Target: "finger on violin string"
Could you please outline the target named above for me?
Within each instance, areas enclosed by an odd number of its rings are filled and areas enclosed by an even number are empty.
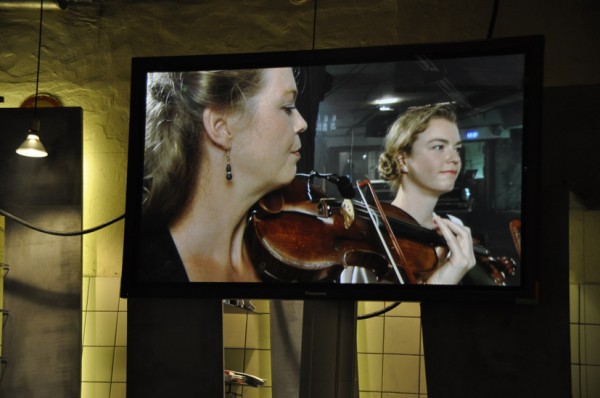
[[[436,222],[437,227],[438,226],[439,230],[444,238],[445,238],[446,242],[450,247],[451,250],[453,244],[457,244],[457,240],[456,236],[450,229],[443,219],[437,217]]]
[[[442,228],[441,224],[448,229],[454,236],[459,237],[468,241],[472,241],[472,238],[470,229],[464,225],[460,225],[448,219],[443,219],[438,216],[438,221],[435,223]]]
[[[435,224],[442,233],[444,233],[444,231],[452,233],[452,235],[456,235],[453,233],[453,227],[449,226],[452,224],[456,225],[455,223],[450,220],[441,218],[440,216],[436,215],[434,217],[434,222]]]
[[[452,230],[461,231],[453,226],[461,227],[449,220],[442,219],[438,217],[437,224],[450,250],[453,262],[456,261],[462,261],[458,256],[466,258],[470,255],[472,244],[462,235],[458,235]],[[454,224],[454,226],[450,225]]]

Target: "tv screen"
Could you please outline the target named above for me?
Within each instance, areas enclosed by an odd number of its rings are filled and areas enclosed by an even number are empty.
[[[482,41],[262,53],[134,58],[132,62],[130,132],[122,290],[123,297],[164,297],[389,300],[535,300],[539,246],[537,205],[543,51],[543,37],[535,36]]]

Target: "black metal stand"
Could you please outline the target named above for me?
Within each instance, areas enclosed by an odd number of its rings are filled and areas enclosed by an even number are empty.
[[[302,334],[300,393],[299,398],[358,398],[358,382],[356,338],[356,325],[357,303],[353,301],[305,301]]]
[[[128,298],[128,330],[127,397],[164,397],[175,396],[179,398],[216,397],[224,397],[223,367],[223,306],[220,300]]]
[[[134,397],[163,397],[175,394],[180,398],[205,396],[210,397],[222,397],[224,393],[223,372],[223,305],[221,300],[164,299],[128,298],[128,372],[127,395]],[[272,349],[275,353],[273,364],[273,392],[285,390],[295,392],[288,396],[303,398],[358,398],[358,384],[356,346],[356,301],[306,301],[292,303],[296,306],[287,311],[288,318],[281,318],[281,311],[275,311],[272,316],[271,323],[281,321],[280,330],[286,330],[291,334],[272,336]],[[282,378],[280,368],[285,368],[289,362],[292,366]],[[288,349],[289,345],[299,348],[290,357]]]

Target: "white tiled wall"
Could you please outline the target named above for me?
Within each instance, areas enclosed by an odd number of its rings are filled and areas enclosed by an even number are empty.
[[[420,315],[418,304],[405,303],[384,315],[358,322],[357,335],[361,398],[383,398],[426,397],[426,392],[423,355],[421,346]],[[83,325],[82,398],[124,398],[126,382],[126,331],[127,313],[126,300],[119,298],[119,277],[85,277],[83,285]],[[253,301],[257,308],[255,313],[243,314],[224,314],[224,355],[226,368],[253,374],[267,379],[265,386],[260,388],[244,387],[233,387],[231,392],[245,398],[271,398],[270,318],[268,300]],[[387,303],[359,303],[359,314],[366,314],[383,308]]]
[[[415,303],[404,303],[382,316],[358,321],[357,334],[360,398],[425,398],[427,393],[421,334],[420,307]],[[127,302],[119,298],[119,277],[85,277],[83,285],[83,343],[82,398],[125,398],[126,374],[126,342]],[[224,346],[225,368],[247,372],[267,379],[265,386],[260,388],[234,388],[230,391],[244,398],[271,398],[272,394],[270,378],[271,370],[269,323],[269,306],[267,301],[255,301],[257,312],[250,314],[224,314]],[[600,397],[600,284],[571,284],[571,336],[573,396],[583,398]],[[372,302],[360,302],[358,308],[359,316],[383,309],[389,303]]]
[[[425,373],[421,342],[420,307],[415,303],[404,303],[382,316],[357,321],[357,340],[360,398],[426,398]],[[267,301],[255,301],[257,312],[250,314],[224,314],[225,368],[246,372],[268,379],[264,388],[233,388],[231,393],[237,393],[237,397],[252,398],[256,397],[271,398],[271,384],[269,378],[271,373],[269,323],[269,306]],[[369,314],[382,309],[392,303],[374,302],[360,302],[358,308],[359,315]]]
[[[421,334],[420,307],[418,303],[403,303],[381,316],[358,321],[357,328],[357,342],[360,398],[385,398],[422,397],[426,396],[426,389],[424,363]],[[359,315],[369,314],[380,310],[393,303],[371,302],[360,302],[358,308]]]
[[[264,300],[256,300],[252,302],[256,307],[256,311],[252,313],[245,313],[233,314],[225,313],[223,318],[224,342],[224,365],[225,369],[248,373],[266,379],[265,385],[261,387],[245,387],[233,386],[230,390],[226,389],[226,397],[263,398],[268,398],[272,397],[271,384],[270,327],[269,302]]]
[[[127,301],[119,298],[120,277],[85,277],[83,281],[82,308],[82,327],[83,333],[82,340],[83,344],[82,355],[82,398],[125,398],[126,374],[126,351]]]
[[[571,358],[573,397],[580,397],[585,398],[600,397],[600,284],[571,284]]]
[[[588,210],[581,206],[576,197],[572,196],[569,222],[570,228],[569,256],[570,272],[570,314],[572,383],[573,397],[582,398],[600,397],[600,246],[597,241],[600,236],[600,211],[594,211]]]

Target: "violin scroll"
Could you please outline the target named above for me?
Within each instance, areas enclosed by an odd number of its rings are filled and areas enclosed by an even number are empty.
[[[495,285],[505,286],[508,279],[516,275],[517,263],[512,257],[506,256],[493,256],[489,251],[479,244],[477,244],[474,248],[477,263],[484,267],[490,277],[493,281]]]

